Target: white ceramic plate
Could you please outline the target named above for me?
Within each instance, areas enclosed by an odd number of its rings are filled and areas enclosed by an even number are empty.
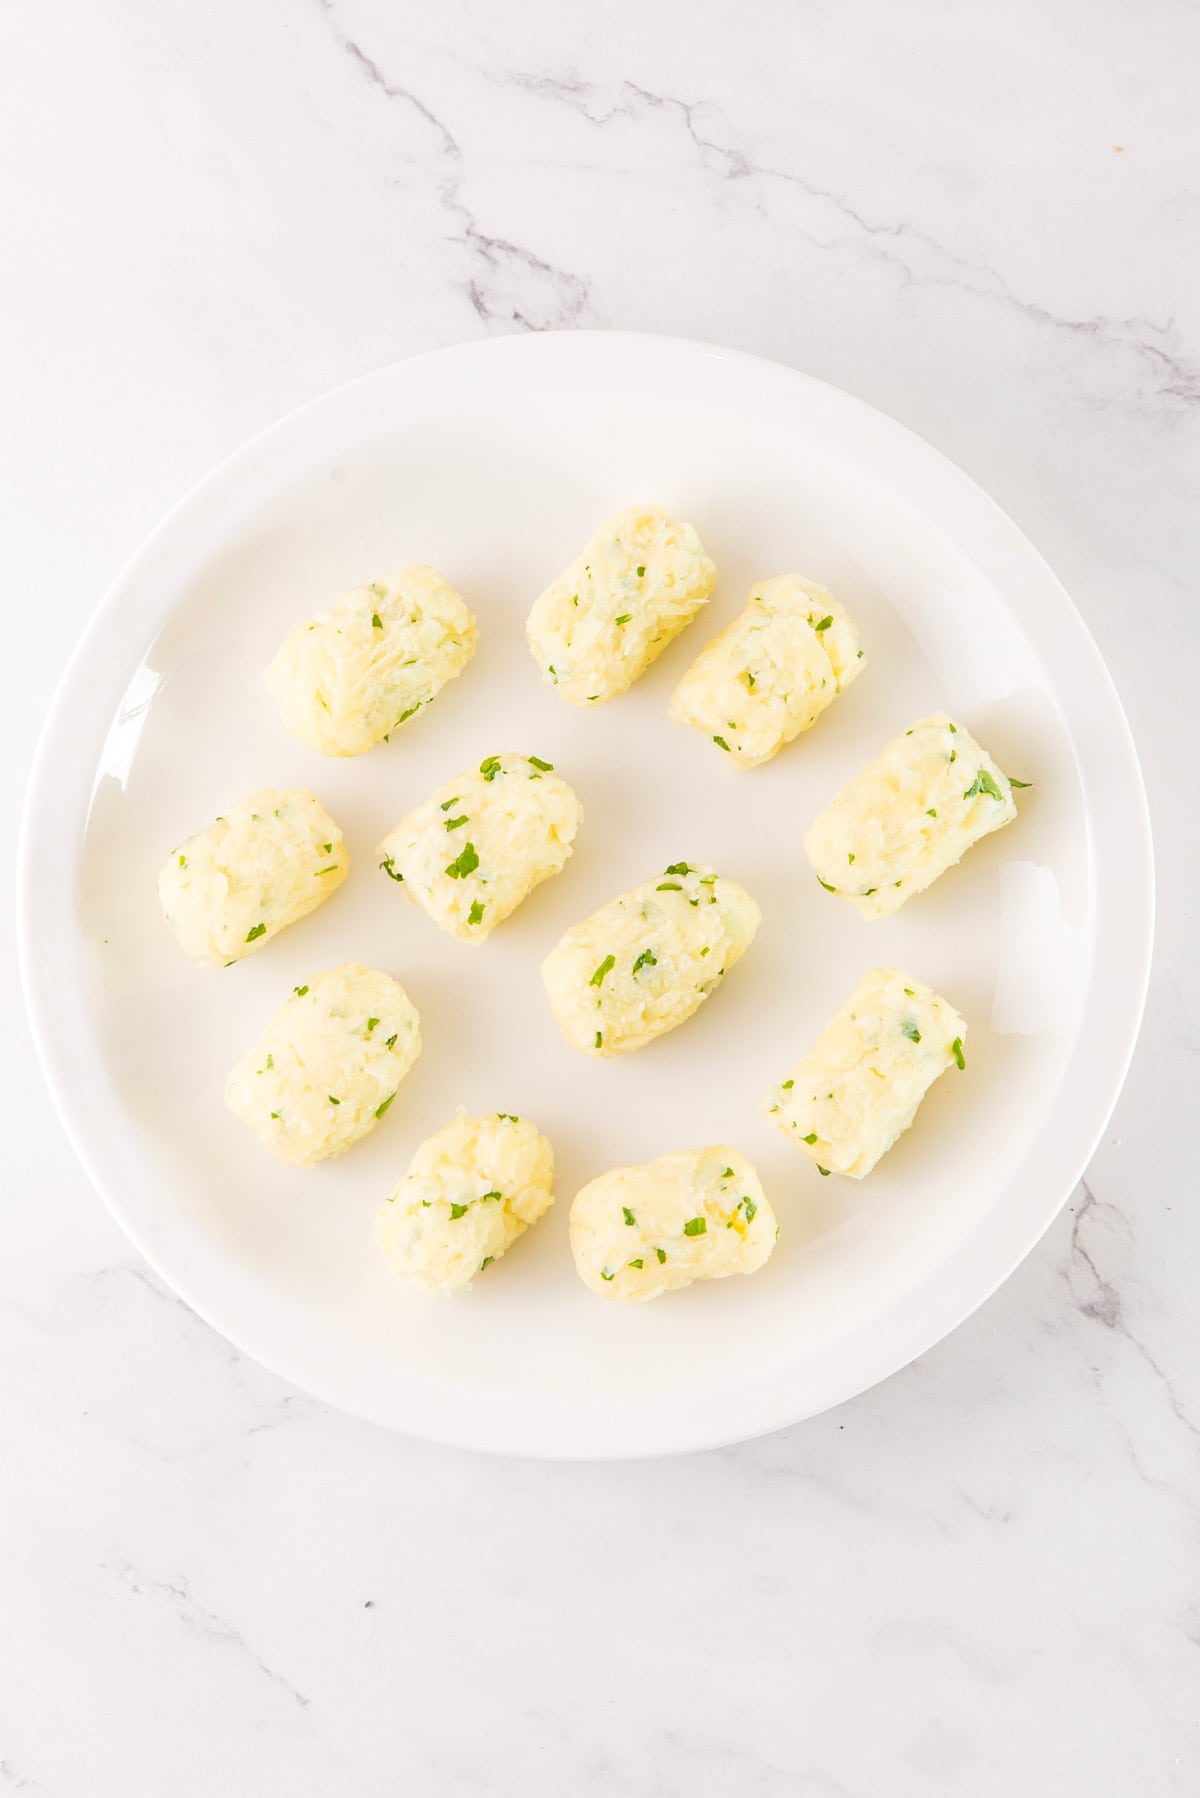
[[[971,1313],[1026,1254],[1072,1190],[1113,1108],[1139,1027],[1152,937],[1152,866],[1145,798],[1125,718],[1095,646],[1056,578],[997,506],[934,450],[860,402],[789,369],[681,340],[585,333],[512,338],[448,350],[378,372],[297,412],[237,453],[176,508],[122,573],[82,641],[48,720],[25,815],[21,881],[23,969],[40,1051],[60,1111],[89,1174],[143,1255],[215,1329],[296,1384],[361,1415],[435,1439],[506,1452],[585,1457],[643,1455],[722,1444],[819,1412],[898,1369]],[[749,956],[692,1022],[643,1052],[601,1065],[578,1057],[558,1037],[539,986],[538,961],[571,921],[678,858],[714,862],[758,896],[765,921]],[[285,628],[344,588],[410,559],[433,562],[463,591],[481,621],[478,657],[414,726],[364,758],[326,762],[283,732],[260,676]],[[222,1106],[224,1073],[296,982],[345,958],[398,974],[420,1007],[426,1049],[383,1127],[343,1159],[311,1172],[281,1170]],[[1031,782],[1017,820],[891,920],[868,925],[818,886],[802,854],[801,834],[838,785],[916,717],[940,706],[962,718],[1009,772]],[[822,1177],[759,1116],[758,1102],[870,965],[900,965],[947,995],[969,1018],[968,1069],[939,1080],[911,1131],[866,1183]],[[376,868],[372,847],[405,810],[449,775],[507,748],[551,759],[579,791],[587,814],[574,859],[478,950],[448,940]],[[599,1170],[722,1139],[756,1161],[783,1227],[766,1270],[628,1309],[601,1303],[576,1280],[566,1242],[570,1195]],[[696,524],[721,573],[708,610],[626,697],[582,715],[541,684],[522,637],[530,600],[611,510],[658,499]],[[752,579],[794,569],[828,584],[858,620],[870,666],[813,730],[763,769],[738,775],[715,747],[665,718],[669,690],[697,649],[740,609]],[[245,965],[210,973],[188,964],[158,916],[154,878],[168,847],[261,784],[312,786],[346,831],[354,872],[336,897]],[[558,1151],[558,1205],[469,1296],[428,1300],[394,1278],[374,1247],[374,1213],[417,1144],[460,1106],[532,1116]]]

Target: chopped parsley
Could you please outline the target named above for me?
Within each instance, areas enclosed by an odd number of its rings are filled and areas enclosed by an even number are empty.
[[[379,614],[376,612],[372,614],[372,627],[379,630],[383,630],[383,624]]]
[[[396,871],[394,861],[392,857],[388,856],[378,865],[393,881],[402,882],[404,878],[402,874]]]
[[[335,1106],[341,1105],[341,1099],[331,1094],[328,1097],[329,1103]]]
[[[456,879],[464,878],[479,867],[479,859],[473,844],[468,842],[459,856],[445,868],[444,872],[449,878]]]
[[[595,970],[589,981],[589,985],[600,987],[605,977],[615,964],[615,956],[610,953],[603,960]]]
[[[378,1025],[381,1020],[377,1017],[369,1017],[366,1026],[367,1033],[370,1034]]]
[[[387,1039],[385,1046],[389,1050],[393,1049],[397,1040],[397,1035],[395,1033]]]
[[[748,691],[753,691],[756,683],[754,674],[748,669],[743,672],[741,677],[746,684]]]
[[[464,814],[456,818],[449,818],[444,821],[444,827],[448,832],[456,829],[468,821],[468,815]]]
[[[721,1175],[721,1179],[733,1178],[733,1168],[727,1166]]]
[[[338,864],[331,864],[315,872],[314,877],[320,877],[334,871],[338,871]]]
[[[729,746],[726,740],[720,735],[714,735],[712,741],[726,752],[730,752]]]
[[[688,1220],[683,1227],[685,1236],[694,1237],[707,1233],[707,1222],[705,1217],[699,1216]]]
[[[830,1173],[830,1170],[818,1164],[818,1173],[824,1177],[828,1177]]]
[[[553,771],[554,765],[535,756],[531,756],[527,758],[533,766],[543,771]]]
[[[639,565],[636,569],[637,576],[640,578],[644,578],[646,570],[645,565]]]
[[[466,1214],[468,1207],[466,1204],[451,1203],[449,1215],[452,1221],[459,1219]]]
[[[818,874],[817,878],[820,885],[826,890],[831,892],[835,892],[838,890],[829,883],[825,882]]]
[[[615,624],[619,626],[629,622],[632,616],[631,614],[623,614],[616,617]]]
[[[805,1143],[810,1145],[815,1144],[818,1139],[816,1132],[811,1132],[802,1138]]]
[[[477,900],[472,902],[468,917],[468,921],[469,925],[476,925],[481,922],[484,914],[485,907],[483,903]]]
[[[501,765],[499,757],[489,756],[481,763],[479,771],[487,782],[493,781],[497,772],[501,771]]]
[[[625,1226],[633,1227],[636,1223],[636,1219],[635,1215],[631,1209],[627,1207],[622,1207]]]
[[[644,1265],[643,1259],[639,1257],[640,1258],[631,1259],[627,1266],[638,1269],[642,1269]]]
[[[420,710],[423,702],[422,701],[404,711],[396,722],[397,727],[402,724],[410,717]]]
[[[375,1111],[374,1115],[377,1120],[382,1118],[392,1103],[396,1093],[394,1093],[386,1098]]]
[[[646,965],[657,965],[657,959],[653,949],[646,949],[639,954],[632,967],[632,974],[636,975],[641,968]]]
[[[756,1215],[757,1209],[757,1204],[747,1197],[741,1201],[744,1210],[747,1223],[751,1223]]]
[[[480,1203],[499,1201],[503,1200],[503,1194],[497,1189],[492,1189],[480,1196]]]
[[[487,1266],[492,1264],[495,1258],[494,1256],[489,1255],[484,1258],[480,1265],[479,1271],[481,1272],[485,1270]]]
[[[938,814],[936,808],[929,808],[925,814],[933,818],[937,818]]]
[[[615,1277],[614,1273],[601,1269],[601,1279],[607,1282],[611,1282]]]
[[[814,630],[819,634],[828,629],[833,623],[833,616],[828,614],[813,626]]]
[[[953,734],[957,734],[957,726],[952,722],[948,722],[949,731]]]
[[[659,1263],[665,1263],[667,1259],[667,1253],[660,1247],[656,1247],[656,1253]]]
[[[677,862],[668,866],[664,871],[667,875],[687,875],[691,870],[690,865],[686,862]]]
[[[248,943],[253,942],[265,934],[267,928],[265,922],[261,922],[250,929],[245,940]]]
[[[1022,781],[1010,776],[1008,779],[1010,787],[1016,789],[1026,789],[1032,786],[1033,783]]]
[[[921,1032],[915,1024],[911,1023],[906,1025],[902,1026],[902,1034],[917,1045],[921,1040]]]
[[[781,1083],[781,1090],[791,1090],[794,1086],[794,1079],[789,1079]]]
[[[956,1062],[959,1069],[961,1070],[965,1069],[965,1059],[963,1051],[962,1038],[956,1038],[951,1045],[951,1053]]]
[[[681,891],[682,889],[677,882],[665,882],[657,885],[655,891]]]
[[[594,1047],[598,1049],[602,1046],[603,1039],[602,1034],[598,1029],[595,1034],[594,1043]]]
[[[971,785],[963,795],[964,799],[969,799],[985,793],[997,800],[1003,800],[1003,795],[995,782],[986,770],[980,769]]]
[[[440,808],[444,812],[448,812],[456,806],[460,801],[457,795],[448,800],[441,803]]]
[[[327,842],[322,846],[325,853],[332,853],[333,849],[333,845],[332,842]]]
[[[308,985],[294,987],[294,993],[298,996],[304,996],[308,993],[309,989]]]
[[[178,865],[181,869],[187,867],[187,857],[181,853],[178,858]]]

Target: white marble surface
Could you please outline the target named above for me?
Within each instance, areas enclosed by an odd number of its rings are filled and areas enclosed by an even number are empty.
[[[963,463],[1028,529],[1074,592],[1114,669],[1139,740],[1156,815],[1162,902],[1157,965],[1144,1037],[1124,1098],[1086,1182],[1035,1254],[978,1316],[918,1364],[837,1413],[758,1443],[689,1460],[617,1467],[509,1464],[423,1447],[333,1414],[244,1361],[168,1295],[119,1234],[74,1163],[30,1059],[5,925],[6,1227],[0,1269],[0,1790],[74,1798],[565,1795],[869,1798],[1191,1794],[1200,1789],[1200,1373],[1197,1363],[1195,832],[1200,307],[1194,8],[1020,0],[993,7],[700,0],[418,4],[383,0],[62,0],[9,13],[0,65],[0,212],[6,263],[0,431],[10,677],[3,711],[5,796],[14,815],[41,713],[77,630],[118,565],[179,492],[246,435],[313,393],[410,351],[491,333],[572,325],[637,327],[721,340],[793,362],[888,409]]]

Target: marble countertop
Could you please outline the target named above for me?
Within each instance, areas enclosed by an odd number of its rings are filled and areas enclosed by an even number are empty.
[[[1197,877],[1194,783],[1196,491],[1200,462],[1200,210],[1193,87],[1200,16],[1171,1],[1150,9],[1026,0],[995,6],[660,3],[272,0],[198,7],[181,0],[64,0],[10,19],[0,71],[0,208],[7,251],[1,425],[11,680],[3,710],[5,798],[14,817],[41,716],[75,636],[118,566],[177,495],[246,436],[312,394],[407,353],[488,334],[576,326],[644,328],[721,341],[799,365],[891,412],[954,457],[1016,517],[1065,580],[1110,661],[1139,743],[1156,817],[1161,899],[1157,960],[1144,1035],[1123,1099],[1085,1180],[1036,1251],[983,1310],[923,1360],[837,1412],[756,1443],[680,1461],[611,1466],[508,1464],[408,1442],[329,1411],[241,1358],[170,1295],[122,1237],[76,1165],[39,1079],[21,1017],[11,927],[4,925],[7,1216],[1,1274],[0,1790],[67,1798],[574,1795],[806,1798],[1101,1798],[1200,1791],[1200,1370],[1196,1349]]]

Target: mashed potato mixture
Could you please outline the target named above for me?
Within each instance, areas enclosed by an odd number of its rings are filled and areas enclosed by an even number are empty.
[[[348,757],[365,753],[421,712],[447,683],[462,672],[476,649],[478,625],[462,598],[439,572],[420,563],[399,568],[380,581],[348,590],[328,609],[297,625],[285,640],[266,672],[266,683],[286,727],[307,746],[329,756]]]
[[[648,1300],[698,1281],[756,1272],[772,1254],[779,1229],[755,1169],[739,1152],[725,1144],[665,1155],[643,1166],[617,1168],[588,1183],[575,1197],[570,1212],[570,1243],[579,1277],[597,1295],[625,1303]]]
[[[348,962],[299,984],[267,1027],[256,1048],[235,1065],[226,1084],[226,1104],[281,1161],[304,1166],[341,1153],[373,1129],[391,1108],[398,1086],[422,1051],[418,1014],[401,985],[389,975]]]
[[[446,932],[466,942],[480,942],[544,880],[559,872],[568,860],[583,811],[571,787],[553,771],[553,764],[537,757],[507,754],[486,757],[478,769],[455,776],[400,822],[378,846],[382,869]]]
[[[378,1241],[397,1272],[428,1292],[447,1294],[468,1290],[476,1276],[502,1257],[527,1227],[537,1221],[553,1202],[554,1155],[550,1143],[528,1119],[503,1113],[471,1118],[460,1112],[456,1120],[418,1146],[408,1171],[379,1212]]]
[[[542,964],[542,980],[554,1015],[567,1040],[587,1055],[607,1057],[640,1047],[690,1018],[749,947],[762,918],[758,905],[744,888],[705,866],[674,863],[655,879],[619,896],[566,933]]]
[[[888,916],[954,866],[975,842],[1012,821],[1017,814],[1010,781],[968,731],[941,712],[921,720],[889,744],[875,762],[845,785],[803,838],[806,854],[823,887],[846,899],[866,919]]]
[[[258,951],[281,930],[321,905],[345,879],[350,865],[341,832],[311,792],[266,788],[253,793],[172,852],[158,878],[158,893],[164,916],[186,953],[208,967],[222,967]]]
[[[863,1178],[913,1122],[920,1103],[933,1082],[951,1066],[965,1068],[966,1023],[956,1010],[924,983],[893,969],[874,969],[864,976],[845,1005],[833,1017],[814,1046],[767,1095],[762,1108],[793,1144],[817,1164],[819,1171]]]
[[[855,679],[866,664],[856,628],[846,612],[823,587],[788,574],[756,584],[742,613],[701,652],[676,687],[669,716],[708,737],[735,767],[754,767],[770,759],[786,744],[811,727],[841,691]]]
[[[676,520],[660,507],[633,507],[610,518],[585,545],[573,562],[536,600],[526,625],[530,650],[546,678],[571,703],[582,705],[607,701],[623,693],[690,622],[711,595],[717,572],[692,525]]]

